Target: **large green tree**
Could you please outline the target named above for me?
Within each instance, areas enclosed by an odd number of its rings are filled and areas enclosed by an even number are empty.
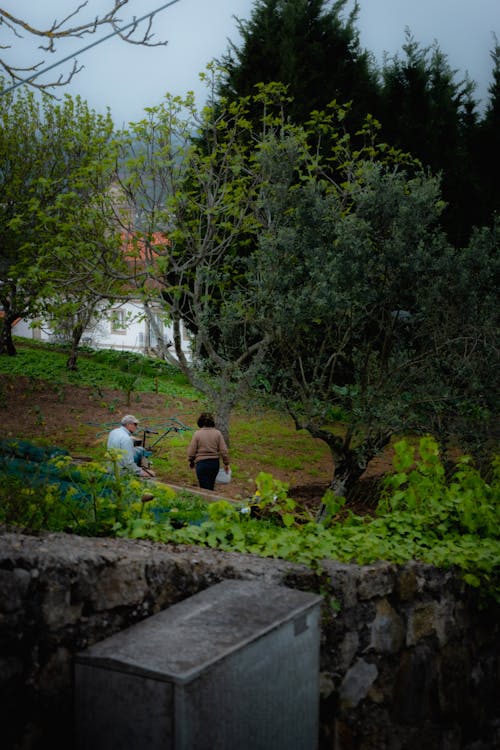
[[[479,384],[491,375],[492,358],[482,356],[491,344],[494,329],[491,305],[486,320],[471,303],[481,296],[477,278],[463,264],[474,253],[454,250],[439,227],[443,203],[438,178],[425,176],[416,162],[377,140],[378,124],[369,116],[356,139],[364,145],[356,149],[342,127],[346,110],[337,106],[312,114],[306,128],[290,124],[281,86],[258,87],[256,96],[195,111],[192,102],[169,98],[134,128],[131,141],[139,151],[128,161],[123,186],[142,221],[138,238],[138,281],[153,277],[157,286],[141,284],[145,301],[156,293],[174,321],[179,362],[193,384],[201,389],[216,407],[227,435],[229,411],[256,383],[266,384],[275,404],[289,411],[297,425],[329,444],[334,464],[332,487],[341,494],[353,486],[369,462],[398,432],[431,431],[443,436],[460,427],[455,415],[477,409],[487,423],[492,401]],[[178,333],[184,320],[193,332],[193,360],[184,359]],[[258,129],[248,114],[259,103],[264,113]],[[490,261],[480,283],[487,285],[493,265]],[[242,237],[249,245],[242,253]],[[484,242],[495,239],[490,231]]]
[[[476,130],[477,136],[474,153],[475,159],[475,169],[472,174],[479,172],[481,187],[478,224],[488,224],[493,213],[500,214],[500,189],[497,166],[500,161],[500,46],[498,39],[494,36],[494,44],[491,54],[491,58],[493,63],[492,80],[488,90],[488,98],[483,119]]]
[[[132,125],[121,180],[122,190],[134,208],[135,224],[133,234],[137,255],[136,289],[147,307],[161,303],[172,321],[176,360],[192,384],[203,393],[217,413],[217,423],[228,440],[230,414],[233,407],[249,389],[266,351],[269,337],[267,331],[255,327],[255,308],[251,290],[245,280],[245,267],[240,254],[241,246],[254,244],[259,225],[254,208],[262,177],[254,156],[258,148],[253,139],[262,137],[262,132],[256,133],[248,116],[249,102],[244,99],[221,106],[208,106],[199,111],[191,97],[184,99],[168,96],[162,104],[149,110],[144,121]],[[271,86],[271,91],[256,94],[251,101],[265,113],[260,126],[265,130],[281,119],[282,92]],[[192,343],[190,357],[186,357],[181,338],[182,326],[189,330]],[[207,83],[213,88],[217,70],[207,74]]]
[[[478,303],[486,287],[492,292],[493,259],[484,248],[482,259],[490,258],[478,277],[470,269],[472,253],[453,251],[438,226],[443,205],[438,180],[421,174],[409,175],[395,164],[383,164],[383,147],[375,159],[348,152],[348,141],[331,157],[343,163],[344,181],[333,184],[319,170],[297,180],[297,166],[288,158],[295,148],[294,143],[275,143],[265,157],[271,174],[264,202],[269,221],[253,260],[255,271],[254,289],[262,317],[274,338],[264,367],[269,393],[294,419],[297,427],[328,443],[334,464],[332,487],[340,496],[350,492],[372,458],[398,433],[429,432],[449,437],[455,430],[463,435],[467,414],[476,409],[483,419],[483,431],[492,415],[493,402],[483,383],[494,375],[494,309],[488,302],[479,313]],[[491,233],[484,242],[494,242]],[[459,426],[458,414],[465,418]]]
[[[331,3],[326,0],[256,0],[250,18],[238,22],[241,44],[232,43],[222,62],[227,72],[219,92],[230,99],[253,94],[256,85],[275,81],[287,85],[291,101],[286,112],[293,122],[304,123],[312,110],[323,108],[333,100],[343,103],[352,101],[351,119],[354,129],[361,123],[367,113],[376,114],[378,97],[377,77],[368,54],[361,47],[355,23],[359,9],[356,3],[349,13],[346,9],[349,0],[337,0]]]
[[[130,274],[123,235],[116,223],[113,196],[103,185],[97,189],[103,179],[109,180],[109,171],[103,167],[103,162],[99,161],[85,176],[90,183],[94,180],[95,193],[89,202],[82,202],[80,194],[74,192],[62,194],[49,212],[46,207],[41,210],[46,229],[44,242],[38,246],[38,261],[32,271],[35,281],[40,275],[40,267],[44,269],[43,291],[36,305],[37,314],[58,336],[61,341],[70,346],[66,368],[76,371],[79,346],[84,333],[93,327],[117,301],[123,302],[130,297],[131,289],[129,281]],[[96,171],[99,179],[95,185]]]
[[[358,6],[344,0],[328,3],[324,0],[256,0],[249,20],[239,20],[240,41],[231,44],[222,60],[227,72],[219,93],[231,99],[251,94],[260,82],[280,81],[287,86],[291,99],[286,112],[295,123],[306,123],[312,110],[320,110],[333,101],[351,104],[344,125],[354,138],[365,117],[369,113],[382,123],[384,141],[410,153],[435,174],[441,173],[443,197],[446,202],[440,221],[454,244],[466,244],[473,226],[488,223],[499,202],[493,166],[500,140],[494,120],[498,66],[497,46],[493,51],[493,84],[490,90],[490,98],[483,125],[475,96],[476,84],[452,68],[437,42],[428,47],[422,46],[407,30],[401,53],[386,58],[381,70],[376,67],[370,54],[360,46],[357,24]],[[331,145],[323,142],[325,153]]]
[[[41,303],[54,288],[54,275],[59,280],[58,290],[62,290],[62,278],[73,280],[86,263],[92,267],[96,257],[96,231],[100,234],[101,245],[107,245],[111,225],[103,225],[101,208],[96,204],[97,196],[104,196],[109,186],[111,162],[109,151],[113,136],[112,119],[93,113],[83,101],[66,96],[61,104],[45,97],[40,103],[31,91],[26,90],[0,97],[0,248],[0,300],[4,313],[2,329],[0,335],[0,353],[16,354],[12,336],[12,326],[17,317],[36,317]],[[82,238],[83,227],[88,230]]]
[[[430,167],[434,173],[442,172],[442,191],[448,204],[443,215],[443,222],[452,240],[459,244],[467,240],[475,214],[474,207],[477,200],[477,185],[471,178],[470,130],[476,123],[475,103],[472,97],[474,84],[466,78],[457,80],[457,71],[451,68],[445,55],[436,43],[430,47],[422,47],[407,30],[402,56],[398,54],[386,60],[383,68],[382,109],[380,116],[383,138],[388,142],[411,153],[420,160],[425,169]]]

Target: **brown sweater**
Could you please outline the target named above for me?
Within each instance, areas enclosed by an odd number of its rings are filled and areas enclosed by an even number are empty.
[[[229,456],[228,449],[221,432],[217,429],[212,427],[203,427],[194,433],[193,437],[189,446],[187,454],[189,461],[197,462],[201,460],[222,458],[224,465],[229,465]]]

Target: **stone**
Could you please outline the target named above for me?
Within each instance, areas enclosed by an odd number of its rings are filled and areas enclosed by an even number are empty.
[[[378,675],[378,670],[376,665],[367,662],[363,659],[358,659],[353,666],[347,672],[340,686],[340,698],[343,709],[349,709],[356,708],[361,701],[367,696]]]
[[[409,615],[406,642],[408,646],[416,645],[422,639],[436,633],[437,629],[437,605],[435,601],[423,603],[417,603],[411,611]]]
[[[385,563],[371,566],[367,566],[362,569],[357,591],[359,599],[366,600],[389,595],[394,590],[394,566]]]
[[[417,648],[404,654],[401,660],[399,668],[395,676],[392,706],[392,717],[399,723],[414,725],[423,722],[425,718],[431,715],[431,710],[438,706],[438,700],[436,678],[436,664],[431,649],[424,644]]]
[[[377,611],[376,616],[371,625],[371,638],[368,650],[373,650],[379,653],[384,653],[395,654],[400,650],[404,642],[405,634],[405,630],[403,620],[391,606],[386,599],[377,602]]]
[[[82,613],[82,604],[71,605],[71,592],[69,586],[63,581],[56,580],[51,583],[46,592],[42,605],[42,615],[46,625],[50,627],[58,625],[68,625],[76,623],[79,619]]]
[[[141,602],[147,588],[147,584],[144,564],[140,561],[124,561],[105,569],[96,581],[92,594],[92,602],[97,610],[104,610],[121,605],[129,605]]]
[[[415,595],[421,590],[421,582],[418,576],[414,565],[410,563],[400,571],[397,580],[397,590],[401,601],[409,601],[415,598]]]
[[[13,612],[21,608],[23,604],[24,597],[28,589],[31,578],[30,574],[26,571],[16,567],[13,571],[5,570],[0,570],[0,612]]]
[[[338,666],[343,671],[347,670],[351,663],[359,648],[359,635],[357,631],[350,630],[346,634],[341,643],[339,649],[339,653],[340,657]]]

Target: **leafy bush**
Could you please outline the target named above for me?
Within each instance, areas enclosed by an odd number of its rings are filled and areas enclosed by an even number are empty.
[[[404,441],[396,445],[395,471],[387,480],[386,492],[380,504],[376,518],[358,516],[344,509],[340,521],[342,506],[337,497],[323,498],[329,510],[321,524],[308,520],[287,496],[286,487],[268,475],[259,475],[260,489],[249,503],[237,506],[223,500],[208,507],[209,519],[203,523],[175,528],[168,521],[162,524],[142,524],[132,521],[118,533],[123,536],[150,538],[163,541],[202,545],[227,550],[285,559],[319,568],[324,558],[368,564],[379,560],[400,563],[415,559],[440,567],[455,565],[461,569],[468,585],[482,588],[500,600],[498,565],[500,559],[499,462],[495,463],[494,480],[487,484],[466,458],[461,460],[451,480],[447,482],[436,444],[431,438],[424,438],[419,445],[420,458],[416,460],[413,449]],[[256,508],[263,512],[256,519],[252,511]]]
[[[385,481],[385,492],[378,507],[379,515],[395,517],[398,513],[408,518],[408,523],[425,523],[433,526],[436,533],[442,536],[452,533],[473,534],[483,537],[500,538],[500,462],[498,458],[493,460],[491,484],[487,482],[473,466],[470,457],[466,456],[459,459],[450,481],[446,477],[445,469],[439,455],[439,447],[432,437],[420,439],[419,448],[419,461],[415,457],[415,448],[403,440],[395,445],[395,454],[393,462],[395,470]]]
[[[132,519],[148,518],[152,520],[166,508],[175,506],[175,492],[168,487],[155,485],[154,492],[147,493],[148,486],[136,478],[121,475],[115,463],[111,473],[100,463],[90,463],[78,468],[68,455],[59,455],[43,463],[4,456],[0,462],[0,523],[30,531],[48,530],[100,536],[114,534]]]

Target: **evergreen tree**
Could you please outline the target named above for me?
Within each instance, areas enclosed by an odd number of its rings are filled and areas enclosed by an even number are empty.
[[[473,85],[467,78],[456,81],[456,71],[451,69],[445,56],[436,43],[431,47],[422,47],[407,30],[403,57],[396,55],[385,62],[382,73],[383,78],[382,95],[382,135],[385,140],[417,157],[424,167],[430,167],[433,172],[442,174],[443,194],[448,206],[442,219],[451,239],[459,244],[466,242],[471,228],[471,185],[469,140],[471,124],[475,117],[475,103],[472,97]]]
[[[333,100],[343,103],[353,101],[351,119],[354,127],[363,120],[366,114],[376,112],[378,99],[377,77],[367,52],[361,49],[358,32],[355,25],[359,9],[357,3],[346,17],[344,13],[348,0],[336,0],[329,9],[326,0],[257,0],[249,21],[239,19],[238,26],[242,40],[241,46],[232,45],[222,61],[227,74],[219,92],[231,100],[254,93],[256,84],[276,81],[287,85],[292,102],[288,114],[295,123],[305,122],[312,110],[322,109]]]
[[[479,136],[477,146],[477,162],[479,166],[481,183],[482,184],[480,222],[482,224],[488,224],[493,213],[500,214],[500,190],[497,165],[500,161],[500,45],[494,36],[495,43],[491,55],[493,63],[492,82],[488,90],[489,96],[484,118],[479,126]]]

